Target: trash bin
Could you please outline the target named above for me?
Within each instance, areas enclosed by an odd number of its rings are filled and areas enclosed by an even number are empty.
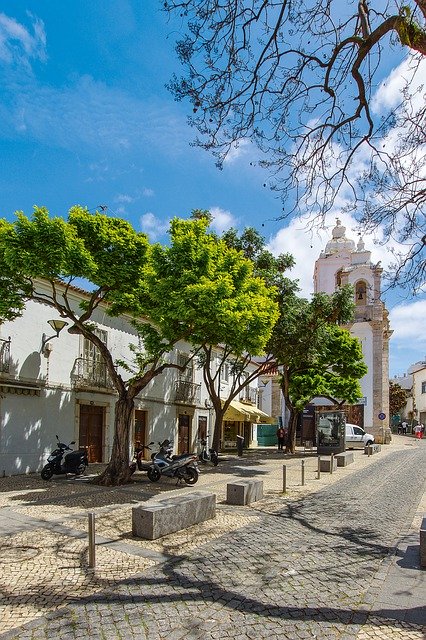
[[[243,454],[244,438],[244,437],[240,435],[237,435],[236,437],[237,453],[240,458]]]

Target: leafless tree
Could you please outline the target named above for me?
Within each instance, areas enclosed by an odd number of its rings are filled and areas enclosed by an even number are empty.
[[[172,77],[169,87],[178,100],[190,99],[193,111],[189,122],[200,131],[196,144],[213,152],[220,168],[231,150],[248,141],[257,148],[256,162],[268,170],[267,183],[283,200],[282,217],[307,213],[311,224],[324,224],[325,215],[332,209],[344,206],[355,214],[364,230],[371,231],[383,226],[386,239],[393,238],[401,243],[401,250],[395,253],[393,280],[406,285],[415,293],[425,282],[426,122],[426,103],[423,82],[426,77],[426,0],[407,0],[404,5],[396,0],[348,0],[171,0],[163,0],[163,6],[181,31],[175,50],[185,70],[184,77]],[[383,98],[388,88],[382,84],[390,72],[392,62],[399,65],[399,97]]]

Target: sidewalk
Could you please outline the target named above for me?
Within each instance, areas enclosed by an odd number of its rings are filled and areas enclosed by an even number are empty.
[[[2,571],[0,586],[4,604],[0,604],[0,616],[3,621],[1,638],[18,637],[13,631],[63,607],[142,574],[149,568],[166,562],[171,558],[182,557],[232,531],[242,530],[246,525],[260,523],[260,514],[274,513],[279,505],[297,501],[328,487],[377,462],[386,465],[386,456],[409,447],[421,447],[426,454],[425,442],[394,435],[392,444],[382,446],[382,452],[369,457],[356,450],[354,464],[340,468],[334,474],[324,473],[317,480],[317,459],[315,455],[294,458],[273,452],[247,452],[241,459],[230,455],[215,468],[203,468],[196,488],[216,492],[218,502],[216,519],[155,541],[149,541],[133,538],[131,531],[131,509],[136,503],[161,494],[173,495],[193,488],[178,487],[169,479],[153,485],[141,473],[132,485],[118,488],[103,488],[88,483],[86,479],[67,480],[59,478],[47,483],[35,475],[0,479],[0,534]],[[359,640],[380,637],[394,640],[423,637],[422,625],[426,625],[426,571],[419,570],[418,541],[420,522],[426,510],[425,493],[412,522],[407,522],[398,542],[395,554],[386,558],[375,578],[367,599],[376,616],[368,619],[359,632]],[[248,508],[235,508],[225,504],[226,483],[236,477],[258,477],[264,481],[264,499]],[[96,571],[87,568],[87,515],[90,511],[96,513]],[[287,495],[282,494],[283,464],[287,471]],[[302,460],[304,461],[305,485],[301,483]],[[400,621],[386,626],[390,617]]]

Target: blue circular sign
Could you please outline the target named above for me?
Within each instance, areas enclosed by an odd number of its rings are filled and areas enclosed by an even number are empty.
[[[386,414],[382,412],[378,414],[378,418],[381,420],[384,420],[386,418]]]

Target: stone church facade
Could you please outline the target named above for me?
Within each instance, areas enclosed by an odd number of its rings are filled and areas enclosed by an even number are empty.
[[[361,381],[362,395],[358,406],[352,407],[350,411],[352,416],[358,416],[359,420],[352,419],[347,421],[355,421],[375,436],[377,442],[386,442],[389,429],[389,340],[392,333],[390,329],[387,309],[381,299],[381,283],[382,269],[379,263],[373,264],[371,260],[371,252],[366,250],[362,239],[355,245],[354,241],[346,237],[346,229],[338,219],[331,238],[315,263],[314,280],[314,292],[333,293],[337,288],[350,283],[354,288],[355,315],[353,323],[347,327],[351,334],[360,340],[365,361],[369,371]]]

